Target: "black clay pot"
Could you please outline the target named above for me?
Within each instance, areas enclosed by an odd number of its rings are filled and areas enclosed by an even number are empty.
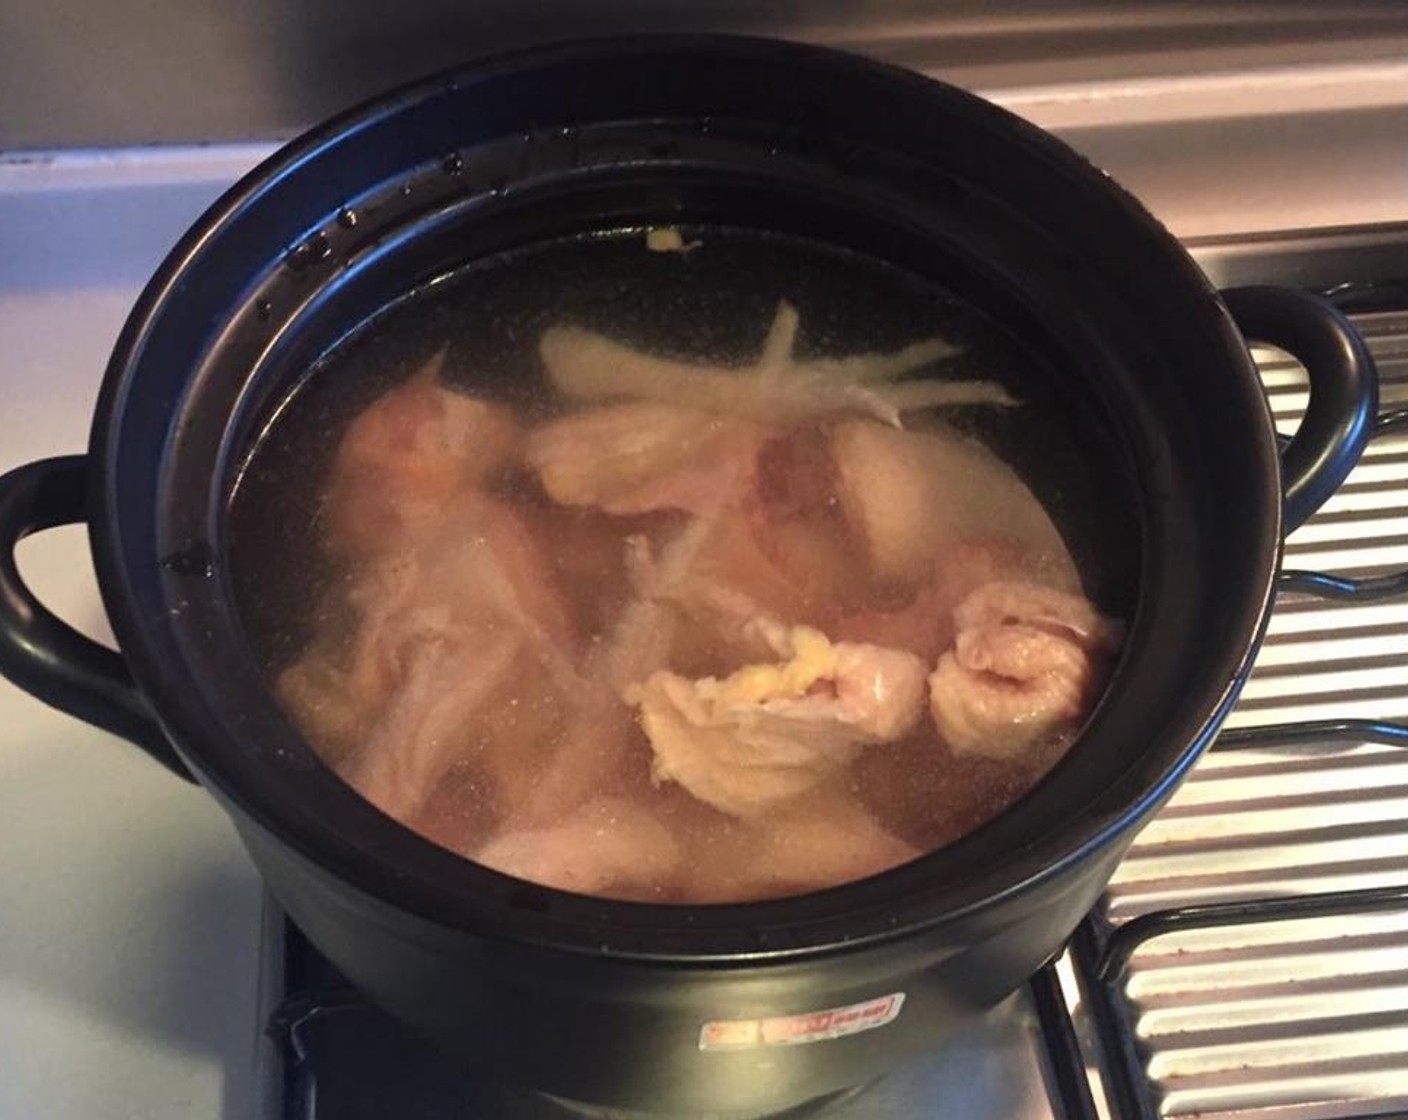
[[[829,51],[747,39],[652,39],[559,47],[476,64],[388,95],[292,143],[236,186],[197,223],[152,279],[121,335],[104,383],[87,455],[32,464],[0,479],[0,670],[40,698],[137,742],[173,770],[194,775],[227,809],[278,899],[324,953],[370,995],[468,1064],[562,1097],[635,1109],[763,1110],[823,1094],[881,1073],[1002,999],[1054,953],[1098,896],[1129,841],[1198,757],[1238,694],[1268,617],[1283,531],[1303,520],[1342,480],[1361,450],[1377,400],[1372,364],[1350,324],[1321,301],[1293,291],[1247,290],[1217,295],[1168,233],[1116,185],[1050,136],[971,96],[910,73]],[[317,355],[392,299],[465,260],[577,230],[661,222],[720,223],[777,230],[860,249],[957,291],[1049,359],[1058,391],[1080,401],[1105,433],[1089,450],[1129,491],[1129,532],[1138,536],[1137,608],[1111,689],[1070,754],[1026,799],[969,837],[900,869],[841,888],[767,903],[690,908],[598,901],[520,883],[456,858],[381,815],[321,764],[275,705],[234,613],[225,546],[232,474],[268,409]],[[98,578],[121,653],[100,649],[50,616],[21,583],[12,557],[25,533],[87,521]],[[1307,363],[1312,385],[1309,419],[1282,454],[1243,337],[1277,343]],[[797,1016],[859,1005],[855,1014],[808,1019],[790,1046],[705,1024]]]

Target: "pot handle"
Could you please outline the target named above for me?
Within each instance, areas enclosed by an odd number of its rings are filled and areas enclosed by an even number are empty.
[[[24,583],[15,560],[16,545],[28,535],[58,526],[84,522],[87,515],[87,457],[69,456],[37,461],[0,476],[0,675],[49,705],[132,741],[179,777],[194,780],[172,748],[120,654],[82,635],[45,608]]]
[[[1378,382],[1374,360],[1353,322],[1327,300],[1297,289],[1274,287],[1244,287],[1225,290],[1221,296],[1246,340],[1267,343],[1285,350],[1305,366],[1310,384],[1309,403],[1300,427],[1282,451],[1285,533],[1289,533],[1308,519],[1345,480],[1371,437],[1378,406]]]

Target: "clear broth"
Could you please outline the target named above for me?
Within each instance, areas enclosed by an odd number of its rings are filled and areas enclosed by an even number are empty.
[[[1022,401],[1020,408],[967,406],[905,416],[908,429],[954,432],[979,440],[1018,473],[1059,529],[1083,591],[1109,615],[1127,617],[1136,543],[1119,533],[1118,499],[1087,451],[1100,436],[1076,402],[1064,399],[1051,367],[998,324],[938,285],[869,257],[808,241],[748,230],[684,229],[685,252],[649,252],[642,230],[626,230],[548,243],[468,265],[382,311],[321,359],[278,407],[246,462],[228,512],[234,589],[251,639],[275,688],[317,648],[336,661],[353,657],[366,610],[348,602],[366,566],[328,543],[328,485],[344,435],[363,412],[434,361],[445,385],[506,410],[528,430],[595,405],[566,399],[548,384],[538,346],[545,330],[571,323],[654,355],[729,367],[755,362],[783,299],[800,313],[797,358],[892,352],[921,339],[942,338],[959,351],[941,366],[944,377],[997,381]],[[509,830],[516,844],[506,869],[554,885],[614,897],[694,904],[795,894],[845,882],[952,842],[1017,802],[1066,753],[1074,723],[1010,758],[954,753],[925,712],[914,731],[866,748],[807,792],[751,817],[718,810],[676,781],[652,779],[650,741],[626,704],[604,718],[630,761],[610,771],[574,832],[542,819],[515,831],[508,789],[528,790],[585,721],[564,715],[561,690],[524,671],[528,658],[496,688],[492,729],[471,735],[413,813],[392,812],[429,839],[473,859]],[[657,556],[684,530],[689,517],[673,510],[614,517],[553,502],[533,470],[511,464],[482,486],[527,529],[572,618],[578,663],[609,641],[622,612],[637,596],[625,559],[628,538],[645,539]],[[837,595],[844,615],[897,609],[895,588],[857,572],[832,581],[815,599],[822,620],[797,607],[786,624],[834,624]],[[289,711],[324,760],[345,772],[385,714],[385,703],[355,730],[332,733],[295,704]],[[669,667],[686,677],[725,676],[740,665],[738,651],[682,640]],[[480,754],[520,740],[524,781],[496,781]],[[613,874],[572,869],[594,842],[606,846]],[[854,823],[897,841],[868,854]],[[802,428],[802,444],[825,439],[825,418]]]

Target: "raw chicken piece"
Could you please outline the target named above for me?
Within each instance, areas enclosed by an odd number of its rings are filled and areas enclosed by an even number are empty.
[[[404,821],[421,810],[444,775],[461,758],[475,749],[472,719],[522,666],[519,659],[524,644],[512,635],[468,656],[463,646],[438,638],[423,643],[411,654],[409,664],[384,713],[353,756],[342,767],[343,778],[386,814]]]
[[[404,675],[406,651],[418,635],[421,622],[430,623],[428,636],[434,638],[444,623],[420,610],[408,611],[417,565],[404,561],[398,564],[386,562],[372,565],[355,579],[331,609],[324,608],[325,616],[338,620],[281,673],[275,689],[305,735],[311,739],[325,761],[340,766],[362,743]],[[341,634],[350,627],[350,638]]]
[[[788,584],[805,590],[810,597],[846,610],[865,598],[866,581],[858,576],[863,558],[840,507],[837,477],[826,433],[812,429],[800,429],[769,439],[759,451],[753,484],[743,503],[754,548]]]
[[[711,846],[705,857],[693,862],[688,883],[688,898],[703,903],[739,902],[809,892],[869,877],[919,857],[921,850],[889,834],[853,799],[833,790],[821,796],[792,803],[758,819],[739,822],[729,834]]]
[[[602,657],[606,678],[618,695],[624,696],[647,677],[666,665],[683,617],[671,600],[674,591],[687,581],[712,530],[713,518],[695,518],[671,541],[657,561],[646,538],[637,535],[627,539],[625,566],[638,596],[623,609]]]
[[[767,612],[788,617],[826,618],[827,606],[843,594],[850,570],[837,539],[846,529],[836,516],[829,453],[811,432],[773,434],[758,425],[670,405],[631,403],[582,413],[540,428],[530,436],[527,459],[541,471],[545,487],[559,501],[594,503],[614,514],[671,508],[695,515],[657,554],[645,535],[628,536],[625,566],[637,596],[620,613],[603,659],[608,680],[622,693],[674,658],[688,663],[690,642],[701,649],[758,654],[758,643],[741,635],[745,622]],[[610,446],[603,462],[584,450],[598,439]],[[770,345],[763,363],[784,360]],[[621,450],[639,448],[639,460]]]
[[[1045,586],[1015,580],[998,580],[983,586],[967,597],[955,611],[955,619],[960,630],[1008,624],[1023,623],[1073,637],[1092,650],[1111,650],[1117,647],[1122,637],[1122,627],[1102,615],[1088,599]]]
[[[772,459],[796,441],[785,436],[766,445],[752,486],[741,501],[690,521],[656,556],[648,541],[640,537],[631,540],[626,562],[639,598],[625,609],[613,634],[610,677],[619,692],[668,664],[692,664],[696,654],[724,656],[728,665],[767,653],[747,624],[763,615],[829,625],[856,593],[843,523],[839,524],[823,495],[815,499],[820,511],[809,504],[813,498],[778,491],[778,478],[784,473]]]
[[[751,817],[801,793],[853,760],[865,745],[895,740],[913,729],[923,703],[923,664],[909,652],[848,643],[832,644],[823,634],[810,628],[759,623],[762,636],[785,662],[749,665],[721,680],[709,676],[693,681],[664,670],[652,674],[634,697],[640,720],[654,751],[653,775],[657,781],[676,781],[699,799],[732,816]]]
[[[823,560],[800,559],[795,565],[797,540],[782,541],[770,535],[752,509],[739,507],[726,509],[712,519],[691,565],[676,579],[657,589],[656,593],[681,607],[693,619],[714,619],[737,631],[749,621],[764,615],[789,620],[808,619],[822,625],[829,622],[836,606],[827,577],[831,565]]]
[[[870,608],[846,614],[835,623],[834,634],[839,640],[864,642],[909,650],[931,665],[952,644],[955,632],[954,611],[960,603],[976,589],[997,580],[1023,580],[1049,570],[1052,565],[1011,540],[992,539],[960,543],[944,550],[931,575],[907,601],[892,607]],[[1062,571],[1069,560],[1062,552]]]
[[[644,536],[629,538],[626,565],[638,597],[621,614],[611,642],[609,678],[620,692],[669,663],[678,667],[711,658],[724,664],[684,670],[700,675],[768,653],[747,629],[748,622],[765,615],[827,625],[858,596],[853,547],[838,509],[828,440],[815,432],[804,430],[768,435],[763,428],[747,429],[766,437],[750,449],[747,474],[724,502],[698,513],[658,553]]]
[[[957,634],[952,650],[943,654],[929,680],[931,712],[938,730],[955,753],[1012,759],[1051,734],[1070,729],[1087,713],[1104,678],[1105,663],[1120,643],[1119,629],[1083,598],[1029,583],[993,582],[970,594],[955,611]]]
[[[300,730],[316,747],[319,755],[326,763],[336,766],[355,748],[375,714],[375,707],[353,685],[348,672],[331,643],[319,642],[306,649],[298,661],[287,667],[277,679],[276,691],[284,707],[294,716]]]
[[[903,411],[954,404],[1010,404],[1014,402],[1001,387],[988,382],[915,381],[890,384],[899,378],[953,353],[955,349],[937,338],[913,344],[895,353],[799,360],[793,354],[798,325],[797,309],[782,301],[757,363],[735,368],[692,363],[646,354],[575,325],[547,329],[540,341],[540,355],[553,386],[566,395],[581,400],[639,399],[692,407],[768,423],[799,423],[832,413],[868,414],[898,427]]]
[[[1017,475],[981,444],[945,430],[919,432],[899,431],[873,422],[856,420],[836,423],[831,434],[841,508],[863,542],[872,573],[881,580],[914,587],[929,578],[946,552],[958,542],[979,537],[1001,537],[1026,550],[1049,570],[1041,572],[1042,580],[1075,590],[1079,583],[1063,541],[1044,509]]]
[[[405,545],[409,536],[436,522],[449,502],[468,487],[474,487],[507,462],[516,451],[520,435],[516,422],[508,410],[449,389],[439,379],[445,356],[442,350],[418,373],[365,409],[345,432],[333,465],[323,509],[331,547],[356,556],[388,555]]]
[[[404,586],[412,603],[450,610],[454,623],[469,634],[492,634],[505,627],[519,633],[552,675],[564,685],[576,677],[571,665],[578,639],[568,609],[551,576],[545,553],[520,517],[509,506],[484,494],[467,490],[444,512],[443,522],[407,561],[392,560],[392,578]]]
[[[325,686],[311,696],[321,708],[334,702],[326,687],[339,682],[348,707],[359,715],[361,742],[346,749],[339,770],[363,795],[398,820],[415,816],[451,767],[472,760],[501,792],[527,771],[539,778],[552,761],[543,744],[560,740],[564,724],[603,728],[601,752],[606,752],[606,712],[620,703],[577,673],[578,639],[537,543],[511,509],[484,495],[466,490],[448,507],[444,523],[414,550],[367,567],[348,596],[361,624],[347,664],[317,668],[315,651],[285,673],[280,690],[287,702],[309,701],[308,680]],[[538,784],[542,813],[561,812],[585,796],[558,780]],[[600,773],[608,758],[583,750],[582,772]],[[507,804],[525,801],[516,788],[502,796]],[[319,724],[295,707],[305,728]]]
[[[630,899],[648,898],[669,883],[679,873],[682,857],[680,844],[668,828],[646,809],[624,798],[599,797],[581,806],[565,819],[550,827],[504,833],[471,854],[477,862],[508,875],[565,891]]]
[[[829,621],[829,605],[824,594],[796,573],[781,570],[760,550],[753,518],[740,507],[729,507],[708,516],[693,519],[656,554],[642,536],[629,540],[626,563],[638,597],[623,610],[610,641],[606,659],[608,680],[621,695],[667,664],[692,666],[700,655],[715,661],[722,657],[728,666],[767,655],[771,648],[747,625],[762,614]]]
[[[668,509],[704,514],[736,496],[750,475],[764,432],[755,425],[707,411],[670,404],[639,401],[609,405],[573,414],[541,425],[528,436],[525,456],[553,500],[568,506],[596,506],[612,514],[625,515]]]
[[[604,789],[618,789],[629,776],[622,773],[628,745],[638,751],[638,759],[648,757],[648,749],[624,705],[604,691],[582,698],[564,698],[535,664],[524,658],[485,702],[451,733],[458,734],[465,748],[435,780],[430,796],[402,821],[439,845],[469,855],[496,834],[545,828],[557,824]]]

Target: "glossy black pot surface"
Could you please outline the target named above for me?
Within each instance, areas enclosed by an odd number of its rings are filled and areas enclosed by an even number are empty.
[[[1059,142],[985,102],[916,75],[834,52],[764,41],[700,38],[568,45],[473,65],[391,94],[292,143],[230,191],[171,253],[129,318],[104,381],[88,455],[30,465],[0,480],[0,670],[39,697],[137,742],[175,770],[192,772],[227,808],[278,899],[328,957],[376,999],[468,1063],[563,1097],[640,1109],[744,1111],[779,1107],[877,1075],[998,1001],[1052,955],[1099,894],[1126,846],[1208,743],[1244,681],[1268,614],[1283,529],[1302,521],[1341,481],[1361,450],[1377,400],[1372,365],[1352,326],[1324,303],[1298,292],[1257,289],[1217,296],[1173,238],[1130,197]],[[237,467],[272,407],[315,358],[390,301],[473,258],[577,231],[668,223],[718,223],[798,234],[876,255],[962,295],[1048,360],[1056,386],[1090,418],[1092,457],[1124,501],[1138,548],[1137,604],[1111,689],[1066,760],[1017,806],[953,846],[868,881],[775,902],[694,908],[598,901],[518,882],[459,859],[384,817],[323,766],[276,706],[234,611],[226,551],[228,501]],[[121,654],[102,650],[60,624],[27,592],[13,564],[14,542],[32,530],[87,520],[95,563]],[[1312,376],[1311,414],[1282,458],[1243,333],[1296,353]]]

